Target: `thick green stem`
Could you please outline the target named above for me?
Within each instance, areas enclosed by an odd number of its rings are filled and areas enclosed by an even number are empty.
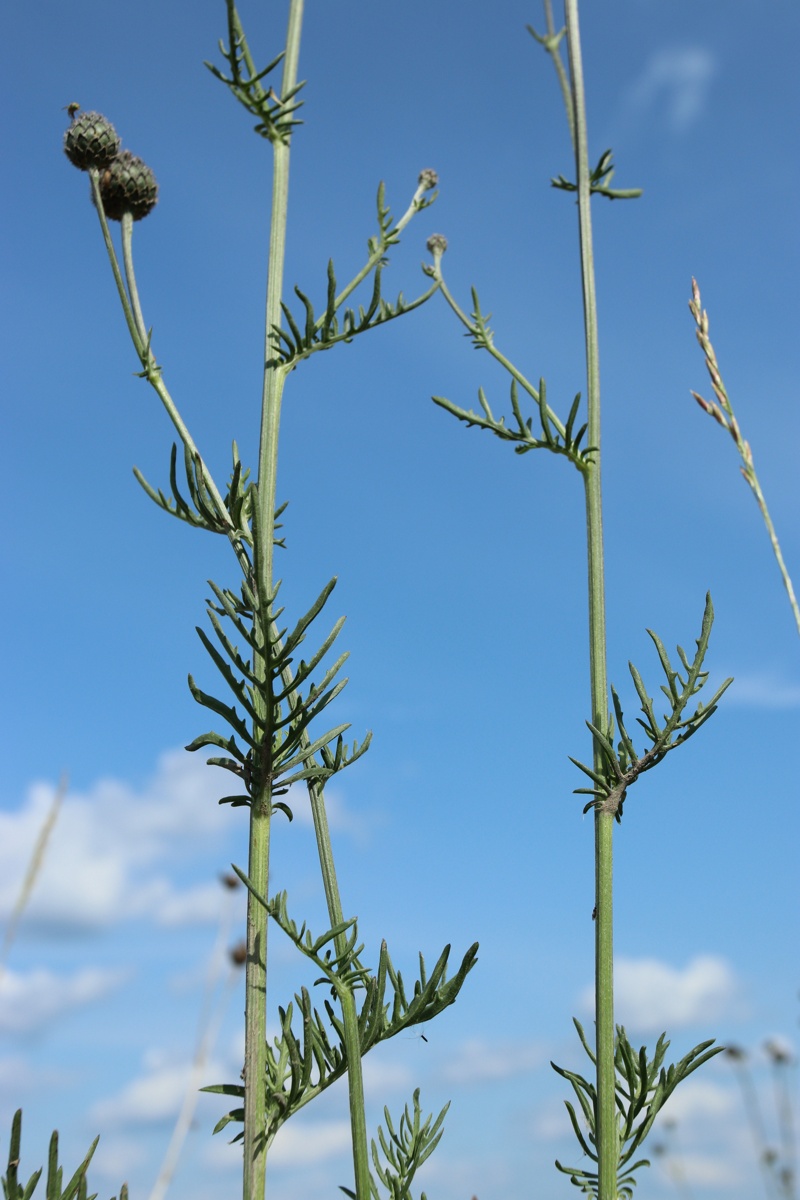
[[[574,139],[577,179],[587,372],[588,444],[596,448],[591,465],[585,473],[588,560],[589,620],[592,721],[600,730],[608,729],[605,609],[600,440],[600,397],[598,336],[590,204],[591,200],[585,101],[577,0],[565,0],[565,6],[574,120]],[[598,1200],[616,1200],[616,1176],[619,1150],[615,1100],[613,968],[613,815],[599,812],[595,813],[595,968],[597,1085],[597,1141],[599,1183]],[[594,751],[594,769],[603,770],[598,747]]]

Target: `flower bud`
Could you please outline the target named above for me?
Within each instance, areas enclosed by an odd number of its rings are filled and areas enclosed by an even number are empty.
[[[435,258],[439,258],[447,249],[448,243],[446,237],[440,234],[433,234],[427,241],[426,246],[429,252],[433,254]]]
[[[91,167],[102,168],[111,163],[119,152],[120,140],[113,126],[103,115],[96,112],[86,112],[75,116],[74,105],[69,105],[73,120],[64,136],[64,151],[71,162],[82,171]]]
[[[438,182],[438,174],[433,168],[425,168],[420,173],[418,180],[418,185],[422,187],[426,190],[430,190],[437,186]]]
[[[130,212],[135,221],[144,218],[153,208],[157,202],[158,186],[153,172],[144,162],[125,149],[112,161],[100,175],[99,186],[106,216],[110,219],[119,221],[125,212]]]

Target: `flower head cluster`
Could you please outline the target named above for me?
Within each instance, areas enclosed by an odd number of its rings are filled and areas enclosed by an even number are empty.
[[[150,212],[157,202],[158,186],[154,173],[144,162],[129,151],[121,149],[121,142],[114,127],[103,115],[96,112],[78,113],[78,105],[69,105],[71,123],[64,136],[64,151],[71,162],[81,170],[96,170],[99,174],[99,187],[106,218],[119,221],[127,211],[134,220],[140,220]]]

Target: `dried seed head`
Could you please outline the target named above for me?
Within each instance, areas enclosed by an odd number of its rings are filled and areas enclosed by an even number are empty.
[[[434,258],[439,258],[447,249],[448,243],[446,237],[440,234],[433,234],[428,240],[426,244],[428,251],[434,255]]]
[[[774,1065],[780,1066],[789,1064],[794,1060],[791,1051],[788,1045],[774,1038],[764,1042],[764,1050]]]
[[[158,186],[153,172],[144,162],[125,149],[101,173],[99,182],[101,195],[106,216],[110,219],[119,221],[125,212],[130,212],[134,220],[139,220],[147,216],[157,202]]]
[[[421,171],[418,180],[418,185],[422,187],[426,190],[430,190],[437,186],[438,182],[438,174],[433,168],[426,168]]]
[[[229,956],[232,964],[239,967],[244,965],[247,960],[247,947],[246,942],[242,940],[229,950]]]
[[[102,168],[111,163],[119,152],[120,140],[113,126],[103,115],[96,112],[86,112],[76,116],[75,107],[72,103],[69,107],[72,122],[64,135],[64,151],[71,162],[81,170],[86,170],[90,167]]]

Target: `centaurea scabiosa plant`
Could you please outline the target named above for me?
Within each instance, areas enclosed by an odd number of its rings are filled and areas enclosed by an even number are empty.
[[[592,1068],[587,1077],[560,1067],[554,1067],[571,1084],[578,1104],[566,1103],[586,1166],[558,1166],[584,1194],[606,1200],[632,1196],[636,1170],[648,1161],[637,1157],[659,1111],[679,1082],[720,1050],[711,1040],[701,1043],[674,1065],[664,1065],[668,1042],[663,1034],[653,1051],[633,1049],[623,1027],[615,1026],[613,956],[613,831],[622,818],[629,787],[693,734],[712,716],[728,679],[707,702],[695,700],[709,678],[703,667],[713,620],[711,598],[707,595],[695,655],[678,648],[679,664],[674,666],[661,640],[650,630],[665,682],[661,684],[667,711],[660,714],[639,671],[630,663],[630,671],[642,714],[637,720],[644,732],[645,748],[637,747],[625,721],[619,695],[607,678],[602,504],[599,352],[590,203],[594,195],[613,201],[637,198],[640,190],[611,187],[615,164],[608,149],[590,167],[577,0],[565,0],[565,25],[557,30],[550,0],[544,0],[546,31],[528,30],[553,60],[564,101],[575,161],[574,179],[559,175],[551,183],[577,199],[585,339],[587,401],[583,413],[578,392],[564,417],[551,405],[544,379],[535,384],[501,350],[474,288],[469,313],[459,304],[446,283],[442,263],[448,242],[438,234],[427,242],[433,261],[425,268],[476,348],[493,357],[510,375],[510,417],[498,416],[481,387],[478,392],[480,411],[465,409],[438,395],[433,400],[468,426],[488,430],[522,454],[545,449],[565,459],[576,471],[584,487],[588,557],[588,587],[591,765],[572,759],[592,785],[575,790],[591,797],[584,810],[593,812],[595,848],[595,1036],[592,1042],[576,1020],[575,1026]]]
[[[238,576],[232,587],[210,583],[209,630],[198,628],[199,638],[226,686],[220,695],[206,690],[189,675],[192,697],[214,716],[214,727],[193,739],[187,750],[213,749],[209,762],[233,777],[233,790],[220,800],[249,815],[248,869],[234,868],[248,889],[245,1036],[243,1080],[205,1089],[235,1098],[238,1104],[216,1126],[242,1125],[244,1200],[261,1200],[265,1193],[267,1153],[279,1129],[290,1117],[338,1079],[348,1077],[354,1169],[354,1198],[369,1200],[384,1188],[390,1196],[408,1196],[412,1177],[440,1140],[444,1113],[423,1119],[418,1090],[395,1128],[388,1113],[369,1154],[360,1059],[370,1048],[412,1025],[428,1021],[453,1002],[476,959],[477,944],[468,949],[453,977],[447,977],[448,945],[429,972],[421,955],[418,978],[410,987],[392,964],[385,942],[370,966],[354,919],[346,916],[335,868],[324,797],[325,784],[366,752],[371,735],[346,743],[347,723],[327,725],[327,710],[347,682],[339,676],[347,654],[332,654],[343,618],[309,651],[303,644],[335,587],[332,579],[305,613],[289,621],[279,603],[273,552],[283,545],[277,489],[280,416],[286,378],[308,357],[366,333],[424,304],[440,287],[436,280],[414,300],[386,300],[381,286],[388,253],[412,218],[435,200],[436,172],[423,169],[403,217],[394,219],[379,187],[376,225],[363,266],[343,288],[330,261],[319,307],[298,287],[290,304],[283,292],[290,156],[302,103],[297,72],[304,0],[290,0],[286,48],[263,68],[256,68],[234,0],[227,0],[227,43],[219,43],[226,66],[207,66],[255,120],[255,132],[272,147],[273,173],[258,463],[253,479],[234,444],[231,476],[223,486],[214,479],[166,383],[143,312],[134,269],[133,228],[156,203],[157,187],[151,168],[123,148],[106,118],[73,107],[64,147],[73,164],[89,172],[92,195],[127,326],[145,379],[160,399],[179,437],[172,449],[167,491],[152,485],[136,470],[137,481],[164,512],[186,524],[228,539]],[[288,895],[270,891],[270,829],[275,815],[291,818],[291,787],[308,789],[330,928],[314,935],[290,913]],[[267,929],[270,918],[315,968],[325,998],[318,1008],[305,987],[279,1010],[279,1032],[271,1045],[267,1040],[268,972]],[[351,296],[368,279],[373,288],[359,308],[346,307]],[[121,263],[109,222],[120,223]]]

